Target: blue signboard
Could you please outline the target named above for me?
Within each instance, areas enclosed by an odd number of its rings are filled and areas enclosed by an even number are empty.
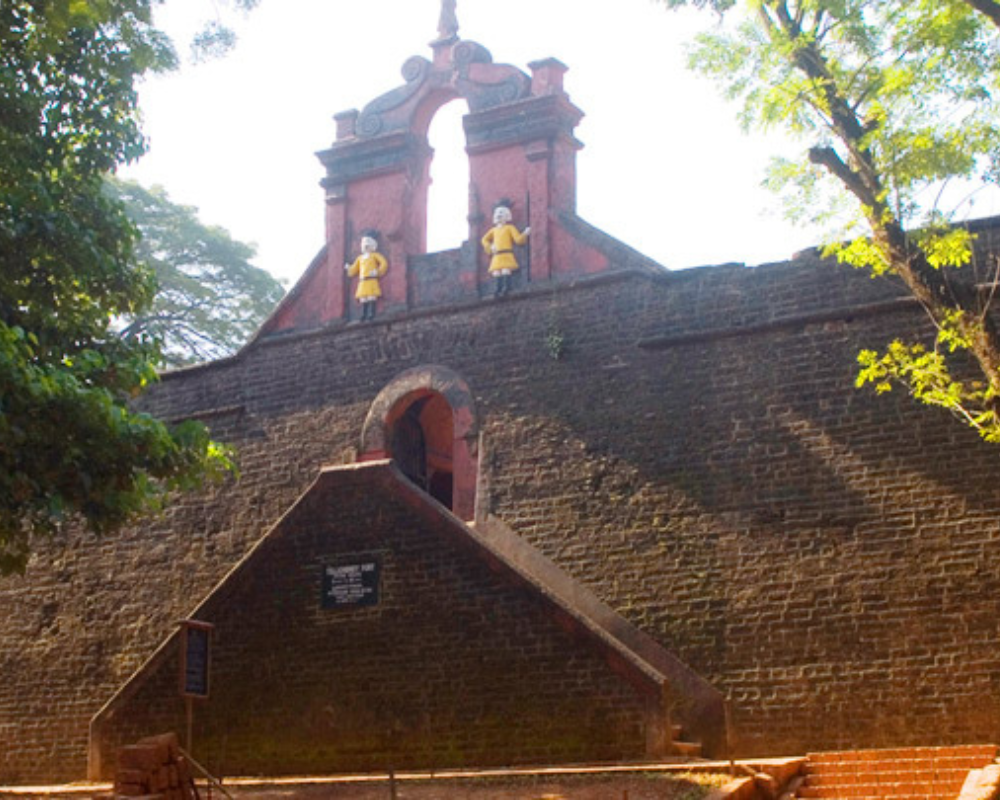
[[[209,694],[209,678],[211,654],[211,634],[213,625],[188,620],[181,623],[181,695],[190,697],[207,698]]]

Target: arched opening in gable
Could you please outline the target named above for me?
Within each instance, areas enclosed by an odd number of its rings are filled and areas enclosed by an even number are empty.
[[[450,405],[438,392],[424,390],[416,392],[399,400],[390,411],[387,418],[387,455],[395,460],[401,471],[413,482],[449,509],[453,508],[454,466],[454,420]]]
[[[456,248],[469,236],[470,169],[462,120],[467,110],[466,103],[461,100],[452,100],[439,108],[431,119],[428,131],[428,139],[433,155],[430,166],[427,219],[427,252],[436,252]]]
[[[452,511],[461,520],[475,519],[478,470],[478,420],[473,396],[466,382],[449,368],[438,365],[426,365],[401,372],[381,390],[371,405],[362,432],[359,462],[392,458],[407,477]]]

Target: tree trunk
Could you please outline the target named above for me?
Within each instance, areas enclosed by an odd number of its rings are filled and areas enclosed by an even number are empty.
[[[942,324],[952,312],[961,311],[963,315],[956,325],[957,331],[970,342],[969,349],[986,381],[998,393],[998,398],[990,406],[1000,411],[1000,334],[990,315],[981,309],[976,286],[971,282],[949,282],[942,271],[931,266],[922,251],[911,247],[906,234],[897,222],[881,223],[875,218],[870,218],[874,239],[885,252],[894,271],[899,275],[915,298],[925,307],[938,324]]]
[[[986,16],[1000,29],[1000,4],[992,0],[964,0],[965,3]]]
[[[970,344],[969,350],[975,359],[986,382],[999,396],[991,404],[992,410],[1000,412],[1000,333],[990,317],[980,306],[975,284],[947,281],[944,273],[930,265],[924,252],[914,246],[883,197],[883,183],[866,142],[867,128],[842,92],[816,42],[805,42],[793,54],[794,65],[805,75],[822,87],[829,115],[831,129],[846,149],[848,156],[846,163],[831,147],[817,147],[810,150],[810,160],[823,166],[856,197],[864,208],[873,236],[894,272],[900,276],[912,294],[926,309],[938,325],[944,325],[955,312],[963,312],[955,327]],[[802,42],[803,32],[783,1],[773,3],[775,18],[787,37]],[[1000,24],[1000,6],[992,0],[964,0],[985,13]]]

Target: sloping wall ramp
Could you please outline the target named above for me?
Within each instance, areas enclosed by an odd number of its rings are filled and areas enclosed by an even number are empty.
[[[214,625],[211,694],[194,709],[193,746],[195,757],[228,774],[324,773],[359,770],[632,759],[669,754],[671,725],[681,722],[700,736],[708,753],[718,753],[722,738],[722,701],[717,692],[498,522],[471,528],[406,480],[391,462],[385,461],[325,469],[286,514],[190,615]],[[171,635],[93,719],[91,727],[90,778],[107,778],[118,746],[154,732],[185,729],[184,704],[178,689],[180,636]]]

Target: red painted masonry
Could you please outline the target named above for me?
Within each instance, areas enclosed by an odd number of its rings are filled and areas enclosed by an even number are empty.
[[[413,56],[403,66],[404,85],[373,100],[360,112],[353,110],[336,115],[337,138],[332,147],[318,154],[326,169],[326,247],[261,331],[262,335],[315,328],[351,318],[355,286],[344,274],[344,264],[358,256],[361,231],[374,228],[380,232],[380,249],[391,265],[381,285],[380,313],[405,311],[412,307],[414,278],[408,266],[411,258],[425,253],[430,161],[433,154],[427,140],[428,127],[438,109],[450,100],[463,99],[470,111],[463,119],[470,170],[469,206],[454,213],[467,215],[477,260],[474,271],[453,277],[470,297],[478,296],[479,287],[489,285],[488,262],[477,242],[490,226],[493,205],[502,198],[513,200],[514,225],[532,228],[523,267],[530,267],[530,282],[542,282],[603,271],[609,267],[609,257],[565,228],[559,215],[576,213],[576,154],[582,145],[572,134],[583,115],[570,101],[562,85],[566,66],[553,58],[530,63],[531,76],[512,66],[493,63],[490,53],[477,43],[454,38],[433,43],[433,60]]]

